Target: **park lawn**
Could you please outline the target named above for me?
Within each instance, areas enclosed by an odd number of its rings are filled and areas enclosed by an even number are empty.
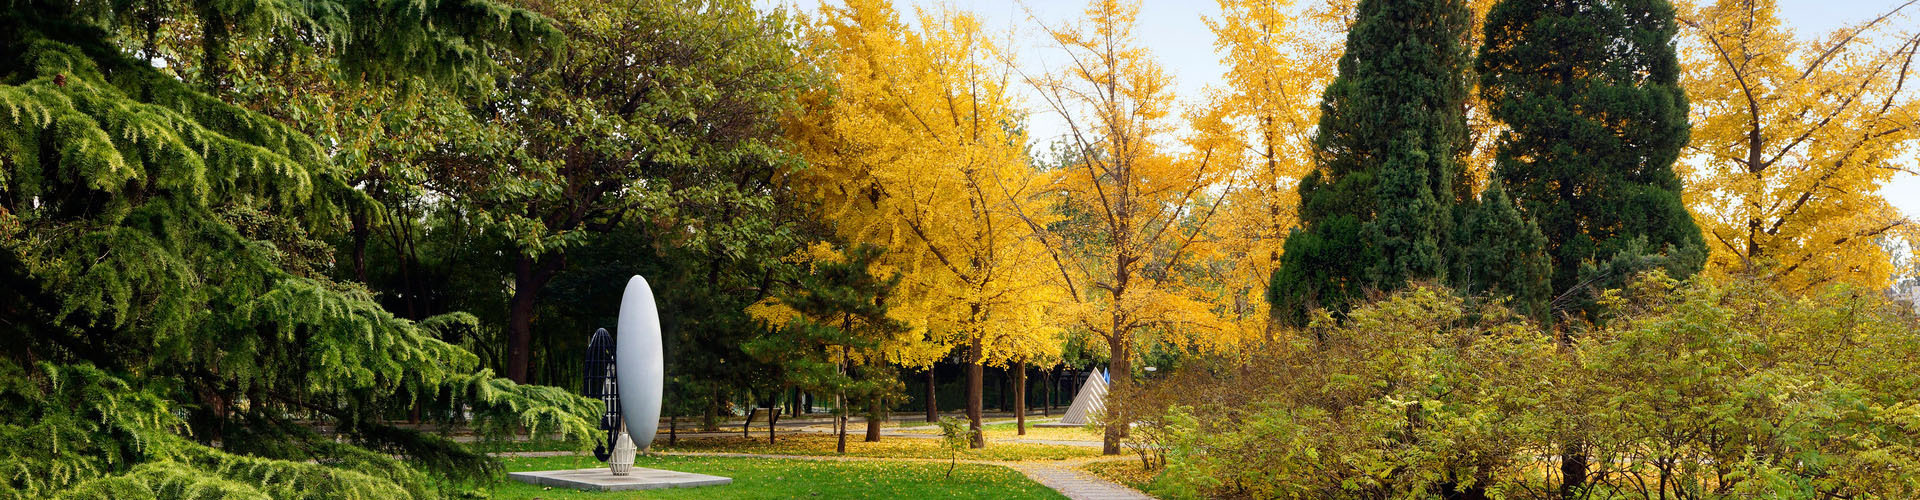
[[[530,485],[502,478],[493,495],[497,500],[707,498],[756,499],[825,498],[902,498],[925,499],[967,498],[1024,499],[1059,499],[1064,497],[1010,469],[993,465],[960,464],[954,468],[952,478],[946,478],[947,464],[923,462],[843,461],[687,456],[637,456],[635,466],[725,476],[735,480],[731,485],[629,492],[594,492]],[[604,466],[592,457],[502,458],[508,471],[573,469]]]
[[[475,451],[484,453],[555,451],[576,451],[582,454],[589,454],[594,446],[590,443],[583,445],[568,441],[546,439],[544,440],[533,440],[511,441],[506,440],[490,441],[482,441],[470,443],[469,447]]]
[[[995,423],[983,426],[983,430],[989,440],[996,439],[1017,438],[1049,440],[1101,442],[1103,438],[1101,431],[1084,426],[1072,427],[1038,427],[1033,419],[1028,419],[1027,434],[1023,436],[1017,434],[1017,429],[1014,422]],[[1050,418],[1043,421],[1057,421],[1057,418]]]
[[[1024,439],[1099,442],[1104,438],[1099,430],[1085,427],[1039,427],[1035,424],[1047,421],[1056,421],[1057,417],[1043,420],[1028,420],[1027,435],[1018,435],[1015,421],[998,421],[984,425],[982,429],[989,441],[1019,438]],[[920,428],[901,432],[928,435],[937,435],[938,430]]]
[[[716,452],[824,456],[838,455],[835,450],[836,437],[828,434],[780,434],[774,444],[768,444],[763,433],[747,439],[738,436],[681,438],[677,445],[668,445],[659,439],[654,442],[654,450],[669,452]],[[862,434],[849,434],[846,456],[882,458],[948,459],[949,452],[940,448],[941,439],[888,437],[877,443],[864,442]],[[960,459],[1003,461],[1042,460],[1058,460],[1099,455],[1099,448],[1019,443],[994,443],[990,441],[988,447],[977,450],[967,450],[960,453]]]

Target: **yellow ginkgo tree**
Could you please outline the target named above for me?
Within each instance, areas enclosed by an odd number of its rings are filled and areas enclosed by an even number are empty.
[[[1212,243],[1206,228],[1223,204],[1208,201],[1234,192],[1232,170],[1212,159],[1236,147],[1219,133],[1224,129],[1203,114],[1192,116],[1200,132],[1179,138],[1172,115],[1176,103],[1170,78],[1138,42],[1134,33],[1138,4],[1113,0],[1095,0],[1085,11],[1084,21],[1043,28],[1069,61],[1057,73],[1025,76],[1052,111],[1061,117],[1068,131],[1052,186],[1071,217],[1050,227],[1030,220],[1047,235],[1059,274],[1072,290],[1074,307],[1062,309],[1074,329],[1087,332],[1108,349],[1112,392],[1131,388],[1133,350],[1138,334],[1157,333],[1161,339],[1205,350],[1238,344],[1240,331],[1208,300],[1206,287],[1192,281],[1195,249]],[[1109,414],[1104,452],[1116,455],[1127,421],[1124,415]]]
[[[1920,31],[1913,29],[1912,2],[1817,39],[1799,39],[1781,26],[1773,0],[1723,0],[1686,11],[1687,73],[1685,78],[1694,126],[1686,166],[1693,169],[1688,200],[1711,248],[1708,272],[1757,278],[1789,292],[1805,292],[1836,281],[1880,289],[1888,285],[1893,265],[1877,240],[1892,237],[1915,241],[1920,232],[1878,193],[1898,172],[1915,172],[1914,146],[1920,139],[1920,78],[1915,67]]]
[[[1230,139],[1229,146],[1215,152],[1212,161],[1231,171],[1240,189],[1228,194],[1211,230],[1217,237],[1217,244],[1201,247],[1207,259],[1221,262],[1206,279],[1218,285],[1218,294],[1241,329],[1271,337],[1264,289],[1279,259],[1285,237],[1297,221],[1297,181],[1313,168],[1310,151],[1313,126],[1317,123],[1320,92],[1333,77],[1340,49],[1336,32],[1344,23],[1308,9],[1291,0],[1218,0],[1221,14],[1204,20],[1216,37],[1215,48],[1227,68],[1223,79],[1226,87],[1210,97],[1213,109],[1194,128]]]
[[[817,201],[842,239],[886,248],[882,260],[902,276],[895,313],[925,333],[930,345],[958,347],[967,366],[967,409],[975,448],[985,445],[981,433],[983,368],[1058,358],[1061,330],[1049,320],[1049,310],[1066,296],[1050,266],[1046,247],[1024,216],[1050,221],[1041,193],[1047,180],[1028,165],[1018,112],[1007,89],[1007,69],[999,63],[998,49],[971,14],[949,10],[917,11],[918,30],[908,26],[886,0],[851,0],[822,10],[812,41],[833,73],[834,91],[811,96],[804,115],[795,119],[794,138],[812,167],[793,175],[791,185]],[[915,360],[931,364],[939,355]]]

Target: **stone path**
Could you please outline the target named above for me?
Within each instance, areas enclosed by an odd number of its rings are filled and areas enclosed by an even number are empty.
[[[1079,469],[1080,465],[1096,461],[1124,460],[1128,457],[1102,457],[1107,460],[1086,460],[1072,465],[1064,464],[1058,465],[1033,462],[1019,462],[1003,465],[1021,472],[1029,478],[1058,492],[1072,500],[1150,500],[1151,497],[1129,487],[1103,479]]]
[[[1031,461],[1013,462],[978,460],[959,460],[963,463],[1006,467],[1021,473],[1030,479],[1054,490],[1071,500],[1151,500],[1151,497],[1129,487],[1103,479],[1078,469],[1089,463],[1132,459],[1124,456],[1104,456],[1056,461]],[[789,455],[719,452],[660,452],[667,455],[786,459],[828,461],[898,461],[948,463],[948,460],[924,458],[895,458]],[[578,453],[569,451],[550,452],[507,452],[491,454],[500,457],[544,457],[574,455]]]

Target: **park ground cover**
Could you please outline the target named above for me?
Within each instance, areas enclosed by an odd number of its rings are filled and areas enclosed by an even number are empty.
[[[818,456],[836,455],[836,436],[819,434],[780,435],[773,444],[768,444],[763,434],[748,439],[737,436],[682,438],[676,446],[656,441],[655,450],[666,452],[715,452]],[[948,452],[940,448],[940,441],[936,439],[888,437],[879,442],[864,442],[861,435],[848,436],[846,456],[872,458],[949,459]],[[1098,455],[1099,449],[1086,447],[1000,442],[981,449],[967,450],[960,453],[959,458],[973,460],[1010,461],[1037,460],[1060,460]]]
[[[1062,498],[1059,494],[1024,477],[1020,473],[1004,467],[964,463],[954,466],[952,476],[947,478],[948,464],[916,461],[845,461],[664,455],[637,457],[635,466],[724,476],[734,479],[733,484],[698,488],[657,490],[612,494],[536,486],[501,479],[493,493],[495,498],[503,500],[614,498],[719,498],[748,499],[835,498],[907,498],[918,499],[977,498],[980,492],[993,492],[993,497],[1012,500]],[[551,470],[594,467],[602,465],[588,455],[563,457],[503,458],[507,471]]]

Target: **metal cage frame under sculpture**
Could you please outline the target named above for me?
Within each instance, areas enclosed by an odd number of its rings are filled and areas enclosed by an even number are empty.
[[[595,331],[590,340],[587,351],[583,381],[583,393],[586,397],[598,399],[603,402],[603,413],[597,426],[606,432],[604,441],[595,443],[594,457],[605,463],[611,456],[621,430],[622,419],[618,387],[618,376],[615,361],[615,339],[604,327]]]

